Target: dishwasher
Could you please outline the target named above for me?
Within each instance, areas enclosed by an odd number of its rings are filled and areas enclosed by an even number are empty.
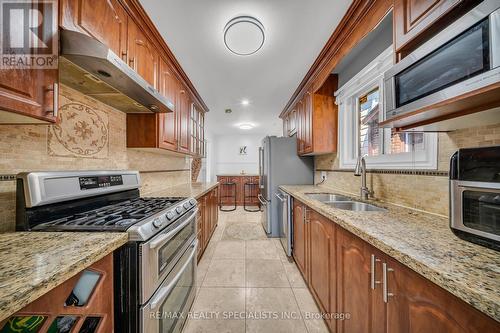
[[[286,255],[290,257],[292,254],[292,237],[293,239],[292,221],[291,196],[280,190],[274,194],[278,199],[278,209],[279,235],[281,243],[285,251]]]

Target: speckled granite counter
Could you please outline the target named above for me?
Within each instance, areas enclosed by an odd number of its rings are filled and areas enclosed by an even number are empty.
[[[214,188],[220,184],[217,182],[198,182],[196,183],[188,183],[166,188],[162,190],[144,194],[141,196],[146,197],[193,197],[197,199],[207,193]]]
[[[0,234],[0,322],[6,318],[70,278],[82,270],[96,262],[124,244],[128,241],[128,233],[102,233],[94,232],[90,233],[72,232],[17,232]]]
[[[217,174],[218,177],[259,177],[259,174]]]
[[[500,254],[492,250],[461,240],[452,233],[448,226],[448,219],[438,216],[383,203],[371,202],[377,205],[387,208],[389,212],[358,212],[336,209],[320,202],[307,197],[304,193],[313,192],[336,192],[326,188],[315,186],[280,186],[283,190],[341,226],[423,276],[496,320],[500,322]]]

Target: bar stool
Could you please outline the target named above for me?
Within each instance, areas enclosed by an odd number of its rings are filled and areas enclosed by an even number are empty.
[[[244,183],[244,196],[243,201],[244,205],[244,210],[248,212],[259,212],[260,210],[260,203],[258,200],[258,196],[253,194],[253,193],[257,192],[258,194],[259,184],[257,183],[249,182],[245,182],[247,183]],[[253,209],[247,208],[247,201],[252,202],[253,200],[251,199],[256,199],[258,203],[257,205],[258,209]],[[257,191],[254,191],[255,188],[257,188]]]
[[[234,182],[228,182],[220,184],[221,188],[220,192],[221,194],[219,198],[219,207],[220,211],[228,212],[231,211],[235,211],[237,207],[237,190],[236,183]],[[227,198],[232,198],[234,203],[234,208],[224,209],[222,207],[222,202]],[[232,191],[232,194],[228,194],[226,193],[231,193]]]

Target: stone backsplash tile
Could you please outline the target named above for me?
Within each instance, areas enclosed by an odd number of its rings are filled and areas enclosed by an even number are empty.
[[[156,153],[146,150],[126,149],[126,114],[68,88],[63,86],[61,90],[60,102],[64,118],[63,125],[0,125],[0,174],[16,174],[24,171],[47,170],[110,170],[131,169],[140,171],[142,184],[141,193],[154,192],[166,187],[190,182],[190,173],[191,158],[173,153]],[[0,181],[0,232],[11,231],[15,229],[15,181]]]

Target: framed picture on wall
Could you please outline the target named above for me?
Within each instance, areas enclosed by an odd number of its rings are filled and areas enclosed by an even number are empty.
[[[247,146],[241,146],[239,152],[240,155],[247,155]]]

